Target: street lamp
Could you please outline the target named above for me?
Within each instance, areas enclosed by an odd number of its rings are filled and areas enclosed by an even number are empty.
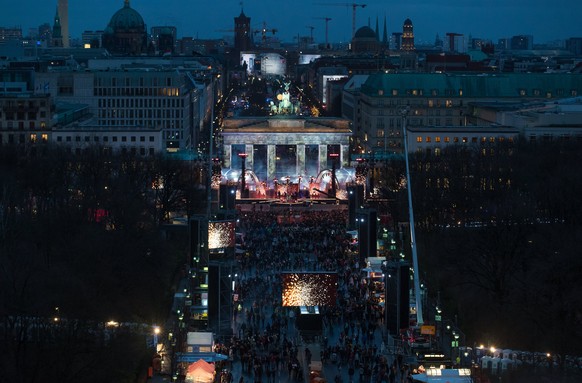
[[[158,336],[161,332],[161,330],[159,326],[154,325],[153,328],[153,338],[154,348],[157,352],[158,339]]]
[[[416,245],[414,217],[412,201],[410,169],[408,155],[407,128],[406,124],[409,111],[409,107],[408,107],[401,110],[404,147],[404,153],[406,169],[407,187],[407,191],[409,210],[410,242],[413,262],[414,276],[414,285],[416,306],[417,318],[417,323],[420,327],[424,322],[423,318],[420,281],[420,277]]]

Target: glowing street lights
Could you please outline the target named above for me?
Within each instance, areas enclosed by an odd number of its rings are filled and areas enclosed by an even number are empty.
[[[157,351],[158,340],[158,336],[161,332],[161,330],[159,326],[155,325],[153,327],[153,341],[154,347],[156,350]]]

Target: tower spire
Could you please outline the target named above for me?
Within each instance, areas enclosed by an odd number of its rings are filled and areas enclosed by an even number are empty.
[[[57,6],[56,10],[52,32],[52,45],[57,47],[61,47],[63,46],[63,42],[61,24],[59,12],[58,8]]]

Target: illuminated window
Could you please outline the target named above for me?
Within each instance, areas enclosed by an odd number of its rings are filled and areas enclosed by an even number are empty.
[[[392,89],[392,96],[397,96],[398,94],[398,90],[396,89]]]
[[[31,134],[30,137],[30,141],[33,143],[35,143],[37,139],[37,138],[36,134]]]
[[[459,89],[459,96],[463,96],[463,90],[461,89]]]
[[[468,142],[468,138],[467,137],[463,137],[462,140],[463,143],[467,143]]]
[[[444,138],[444,142],[447,143],[451,142],[450,141],[450,139],[448,136]]]
[[[430,108],[434,107],[434,102],[431,98],[431,100],[428,100],[428,107]]]
[[[440,136],[436,136],[438,137],[435,137],[435,142],[440,143],[441,141],[441,140]]]
[[[431,142],[431,137],[429,136],[426,137],[426,142],[429,143]]]
[[[48,142],[48,134],[42,134],[41,137],[42,142],[44,143]]]
[[[422,137],[418,136],[417,135],[416,141],[420,143],[422,143],[423,142]]]
[[[527,95],[527,91],[524,89],[520,89],[519,91],[519,95],[521,96],[525,96]]]
[[[447,108],[449,108],[453,106],[453,104],[452,100],[446,100],[446,103],[445,104]]]
[[[458,137],[454,137],[453,141],[454,143],[458,143],[459,142],[459,138]]]

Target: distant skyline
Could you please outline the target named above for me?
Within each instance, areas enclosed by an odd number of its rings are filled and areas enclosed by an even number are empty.
[[[575,37],[582,37],[582,28],[579,21],[582,10],[582,2],[578,0],[559,0],[551,2],[543,0],[485,0],[479,1],[441,0],[437,1],[413,0],[389,3],[384,0],[357,1],[367,6],[356,8],[356,29],[369,24],[375,30],[377,16],[380,36],[382,38],[384,19],[386,15],[388,35],[402,31],[402,24],[407,17],[413,21],[416,42],[433,43],[437,33],[443,40],[447,32],[459,33],[476,38],[490,39],[495,43],[501,38],[517,35],[533,35],[535,44]],[[251,18],[252,29],[260,29],[265,22],[268,29],[278,29],[274,36],[283,42],[294,42],[298,36],[309,37],[313,26],[313,37],[316,43],[325,43],[325,17],[329,17],[329,42],[346,42],[351,39],[352,23],[352,6],[342,5],[353,3],[318,0],[290,0],[286,2],[260,2],[255,0],[243,2],[242,6],[246,15]],[[149,0],[130,0],[131,7],[140,13],[146,23],[149,33],[152,26],[177,26],[178,37],[189,36],[204,39],[213,39],[233,36],[234,18],[240,14],[242,2],[233,0],[206,1],[202,0],[169,0],[164,2]],[[52,26],[58,0],[21,0],[13,2],[4,1],[0,14],[0,26],[7,27],[21,26],[24,35],[28,35],[28,30],[48,22]],[[81,0],[69,0],[69,28],[72,39],[79,38],[84,30],[104,30],[112,15],[124,5],[124,0],[103,0],[97,3]],[[255,41],[261,38],[256,35]]]

